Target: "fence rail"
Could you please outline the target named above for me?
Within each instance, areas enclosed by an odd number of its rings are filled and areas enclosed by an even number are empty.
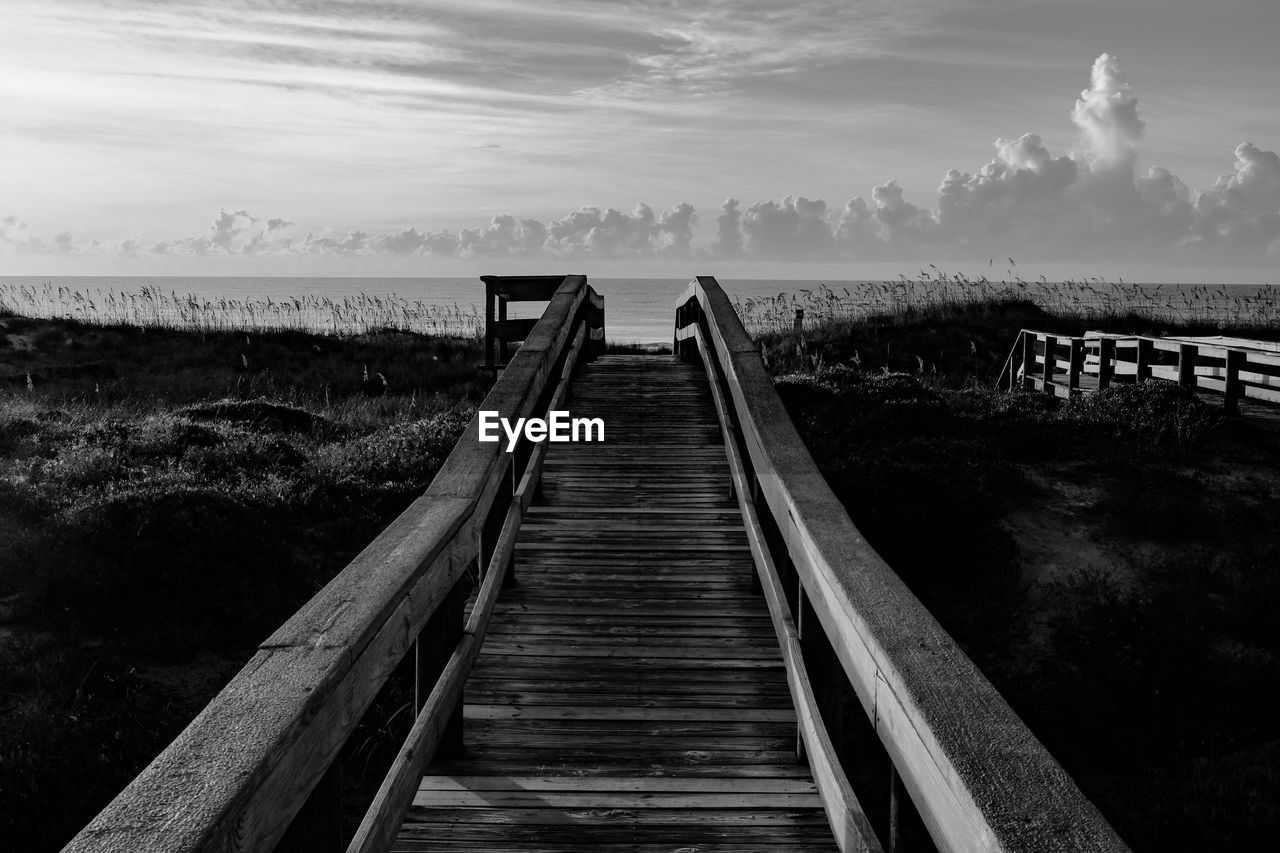
[[[1153,378],[1175,382],[1187,388],[1222,395],[1227,411],[1235,411],[1241,398],[1280,404],[1280,352],[1273,343],[1232,338],[1181,337],[1163,338],[1091,331],[1082,336],[1067,336],[1027,329],[1020,331],[996,384],[999,388],[1034,390],[1062,397],[1102,389],[1118,382],[1135,382]]]
[[[495,442],[480,442],[474,418],[427,490],[343,570],[266,641],[250,661],[180,735],[66,847],[67,851],[127,851],[343,850],[340,816],[341,750],[387,679],[409,653],[416,654],[419,717],[371,812],[374,821],[398,827],[393,813],[404,810],[404,783],[436,748],[456,748],[460,740],[460,688],[483,636],[491,597],[508,569],[512,540],[540,472],[542,452],[525,443],[509,454]],[[579,356],[593,357],[602,340],[603,304],[583,276],[564,276],[546,310],[480,406],[510,419],[542,414],[564,395],[567,378]],[[464,627],[461,579],[474,564],[485,568],[478,605]],[[366,821],[350,850],[385,849],[390,840]]]
[[[823,632],[889,757],[938,849],[945,851],[1122,851],[1128,848],[982,674],[859,533],[825,481],[792,424],[761,363],[758,351],[714,277],[697,277],[677,303],[674,342],[680,358],[705,360],[712,383],[721,383],[727,434],[742,471],[735,479],[741,500],[773,535],[775,547],[768,559],[760,554],[762,535],[753,524],[752,549],[760,561],[766,590],[772,586],[769,567],[773,562],[792,565],[799,584],[792,610],[775,615],[784,649],[790,646],[792,626],[801,637],[817,629]],[[820,738],[824,722],[805,712],[812,703],[799,694],[795,700],[824,802],[843,849],[874,849],[848,796],[848,782]],[[804,664],[790,654],[787,668]],[[776,587],[770,609],[779,611]]]

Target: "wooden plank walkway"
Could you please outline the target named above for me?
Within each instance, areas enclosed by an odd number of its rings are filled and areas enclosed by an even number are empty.
[[[764,600],[751,584],[754,570],[741,517],[729,490],[729,471],[709,390],[701,373],[668,357],[604,356],[574,380],[570,407],[574,415],[605,418],[606,443],[550,445],[542,495],[528,513],[515,553],[517,585],[503,592],[465,694],[465,755],[430,766],[393,849],[400,851],[833,851],[834,841],[808,768],[795,759],[796,730],[783,665]]]

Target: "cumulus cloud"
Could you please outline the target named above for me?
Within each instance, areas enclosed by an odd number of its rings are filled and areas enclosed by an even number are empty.
[[[1104,53],[1095,60],[1091,73],[1091,87],[1082,92],[1072,112],[1072,120],[1087,136],[1091,161],[1098,168],[1130,168],[1146,125],[1138,116],[1138,102],[1116,60],[1113,56]]]
[[[29,234],[27,221],[11,215],[0,218],[0,252],[31,254],[70,255],[76,252],[73,238],[69,231],[56,234],[51,244],[39,236]]]
[[[142,246],[139,241],[79,244],[65,231],[50,242],[28,235],[25,223],[13,216],[0,220],[0,250],[32,253],[154,255],[294,255],[594,259],[635,258],[805,260],[976,260],[1013,255],[1030,260],[1214,261],[1246,265],[1272,265],[1280,261],[1280,156],[1246,141],[1235,148],[1233,170],[1199,193],[1159,164],[1141,168],[1145,127],[1134,91],[1115,57],[1104,53],[1093,63],[1089,83],[1069,114],[1081,137],[1076,150],[1054,153],[1036,132],[995,140],[992,159],[975,169],[947,168],[933,198],[924,204],[911,199],[897,180],[888,180],[834,209],[821,199],[797,195],[745,204],[732,197],[722,203],[710,239],[698,246],[698,214],[684,201],[660,212],[641,202],[629,211],[589,206],[546,221],[500,213],[484,226],[452,232],[411,227],[392,232],[314,231],[297,237],[292,221],[277,217],[261,218],[244,209],[220,210],[204,234]]]
[[[657,216],[649,205],[639,202],[629,215],[612,208],[603,210],[593,207],[583,208],[548,224],[543,252],[558,257],[641,257],[650,256],[687,257],[690,252],[696,215],[694,208],[686,203],[681,203]]]
[[[828,219],[827,207],[824,201],[789,195],[779,202],[767,201],[751,205],[742,215],[741,224],[744,237],[743,245],[746,254],[781,259],[816,259],[829,256],[834,246],[834,238]]]
[[[743,242],[741,226],[742,217],[739,200],[731,197],[725,200],[721,207],[721,212],[717,219],[717,238],[711,249],[711,256],[722,258],[735,258],[741,255],[743,251]]]

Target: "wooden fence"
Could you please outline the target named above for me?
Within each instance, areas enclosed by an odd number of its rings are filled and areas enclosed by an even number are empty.
[[[1241,399],[1253,399],[1273,403],[1280,402],[1280,350],[1268,342],[1229,338],[1157,337],[1122,335],[1093,331],[1074,337],[1033,330],[1021,330],[997,382],[997,387],[1040,391],[1062,397],[1105,388],[1114,383],[1162,379],[1196,390],[1223,396],[1226,411],[1235,412]]]
[[[826,732],[833,722],[816,713],[797,643],[813,631],[823,633],[893,765],[937,847],[943,851],[1120,851],[1128,848],[982,674],[860,534],[818,470],[776,394],[757,350],[720,286],[713,277],[697,277],[677,303],[674,339],[678,356],[705,362],[725,431],[739,500],[782,648],[803,737],[825,805],[842,849],[877,849]],[[797,582],[793,597],[779,578],[779,571]],[[893,848],[892,802],[888,847]]]

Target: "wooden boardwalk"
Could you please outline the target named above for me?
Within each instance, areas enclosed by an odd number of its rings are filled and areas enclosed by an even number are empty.
[[[781,656],[766,604],[753,582],[754,567],[738,505],[730,493],[730,473],[709,388],[702,373],[669,357],[606,356],[585,367],[572,386],[573,415],[605,418],[606,443],[550,446],[541,499],[533,504],[521,529],[515,554],[517,585],[503,591],[465,693],[465,754],[430,766],[393,848],[400,851],[457,850],[764,851],[837,849],[808,767],[796,761],[796,727]]]
[[[465,851],[832,851],[872,853],[898,849],[900,810],[923,825],[939,851],[1128,853],[1122,840],[986,679],[854,526],[797,433],[731,300],[713,276],[696,276],[674,306],[673,357],[606,355],[603,299],[582,275],[485,277],[494,324],[487,349],[502,366],[480,409],[508,418],[542,418],[559,409],[606,420],[605,443],[550,443],[525,435],[512,453],[484,437],[477,413],[442,464],[428,489],[269,637],[213,701],[69,843],[65,853],[149,853]],[[353,835],[343,823],[345,751],[394,672],[412,671],[417,715]],[[842,765],[844,724],[828,732],[805,658],[812,651],[825,698],[855,699],[867,716],[856,759],[874,767],[879,748],[889,760],[884,818],[872,827]],[[1280,373],[1280,354],[1240,355],[1223,355],[1226,396],[1257,397]],[[1188,384],[1225,345],[1178,344],[1176,376]],[[1058,347],[1028,345],[1024,334],[1020,362],[1054,383]],[[507,320],[505,301],[547,300],[537,322]],[[1138,373],[1169,369],[1154,340],[1138,344]],[[1068,379],[1084,373],[1084,344],[1068,346]],[[462,592],[477,565],[483,575],[470,603]],[[501,341],[525,338],[508,361]]]

